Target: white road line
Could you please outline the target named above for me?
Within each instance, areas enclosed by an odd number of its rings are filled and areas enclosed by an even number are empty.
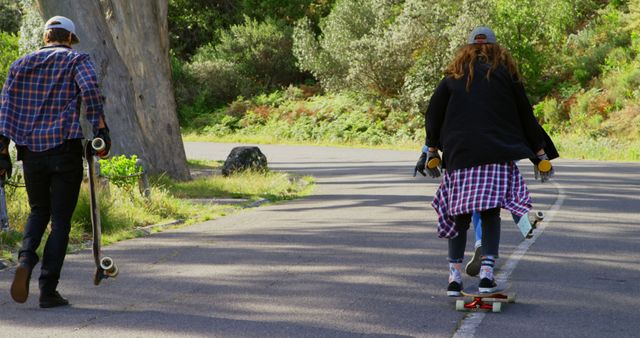
[[[532,238],[521,242],[507,260],[496,275],[496,280],[498,284],[506,285],[510,276],[515,269],[521,259],[533,244],[542,234],[547,227],[551,225],[556,214],[563,204],[566,196],[561,186],[554,181],[552,182],[558,191],[558,196],[554,204],[549,211],[545,212],[545,219],[536,229]],[[453,336],[453,338],[461,338],[474,337],[477,329],[486,315],[486,312],[472,312],[465,316]]]

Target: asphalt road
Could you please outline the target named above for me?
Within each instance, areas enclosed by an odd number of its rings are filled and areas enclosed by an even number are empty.
[[[26,304],[14,304],[8,293],[14,270],[0,271],[0,320],[0,337],[92,337],[98,335],[120,337],[449,337],[454,336],[503,337],[632,337],[639,333],[640,286],[640,163],[614,163],[554,160],[557,172],[553,185],[534,182],[529,162],[521,165],[533,195],[536,209],[547,212],[547,219],[534,241],[522,243],[520,233],[504,213],[500,261],[518,298],[516,304],[508,304],[500,314],[467,314],[454,311],[454,300],[444,296],[447,282],[446,241],[435,236],[435,214],[429,206],[438,181],[410,175],[418,153],[359,149],[261,145],[272,169],[314,175],[318,183],[313,195],[303,199],[249,210],[216,220],[111,245],[103,250],[117,261],[121,271],[120,276],[97,287],[92,285],[93,261],[89,250],[67,256],[59,291],[73,303],[71,307],[48,309],[37,308],[37,266],[31,284],[32,294]],[[224,160],[234,144],[190,143],[186,145],[188,158]],[[477,283],[469,276],[464,283]]]

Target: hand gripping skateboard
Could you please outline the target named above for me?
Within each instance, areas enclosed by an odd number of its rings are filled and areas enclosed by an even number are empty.
[[[461,311],[467,311],[480,309],[489,310],[493,312],[501,312],[502,308],[502,303],[515,303],[516,295],[515,293],[507,293],[505,288],[500,289],[490,293],[480,293],[477,287],[461,291],[461,293],[465,298],[456,300],[456,310]]]
[[[104,141],[100,138],[96,138],[85,145],[85,156],[88,166],[87,172],[89,185],[90,203],[92,230],[93,235],[92,246],[93,255],[96,267],[96,271],[94,275],[94,284],[99,285],[102,280],[111,277],[116,277],[119,272],[115,262],[109,257],[101,257],[101,227],[99,207],[96,195],[96,153],[104,149],[105,145]]]

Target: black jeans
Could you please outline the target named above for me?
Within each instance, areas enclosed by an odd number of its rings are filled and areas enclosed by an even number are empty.
[[[36,252],[47,226],[51,221],[51,230],[44,249],[39,284],[41,292],[50,293],[56,290],[68,244],[72,216],[75,209],[83,176],[82,146],[77,147],[74,143],[74,147],[66,147],[59,151],[44,153],[32,153],[27,150],[22,155],[25,184],[31,211],[25,226],[22,247],[19,254],[20,258],[25,258],[32,262],[32,267],[39,260]]]
[[[498,259],[501,223],[500,214],[500,207],[486,210],[480,212],[482,223],[482,256],[491,255]],[[454,215],[456,229],[459,233],[457,237],[448,241],[449,260],[463,260],[467,239],[467,232],[472,218],[472,214]]]

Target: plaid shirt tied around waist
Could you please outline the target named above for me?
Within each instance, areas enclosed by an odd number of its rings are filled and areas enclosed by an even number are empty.
[[[33,152],[40,152],[54,148],[69,139],[77,139],[83,137],[79,116],[79,99],[86,108],[86,117],[93,127],[94,133],[98,130],[100,116],[103,116],[103,103],[95,69],[88,55],[63,46],[49,46],[22,57],[12,64],[0,98],[0,133],[20,145],[25,146]]]
[[[509,162],[498,164],[488,164],[475,167],[444,172],[442,181],[431,205],[438,215],[438,236],[442,238],[454,238],[459,234],[455,227],[454,216],[500,207],[505,209],[518,216],[524,216],[532,207],[532,203],[528,189],[515,163]]]

